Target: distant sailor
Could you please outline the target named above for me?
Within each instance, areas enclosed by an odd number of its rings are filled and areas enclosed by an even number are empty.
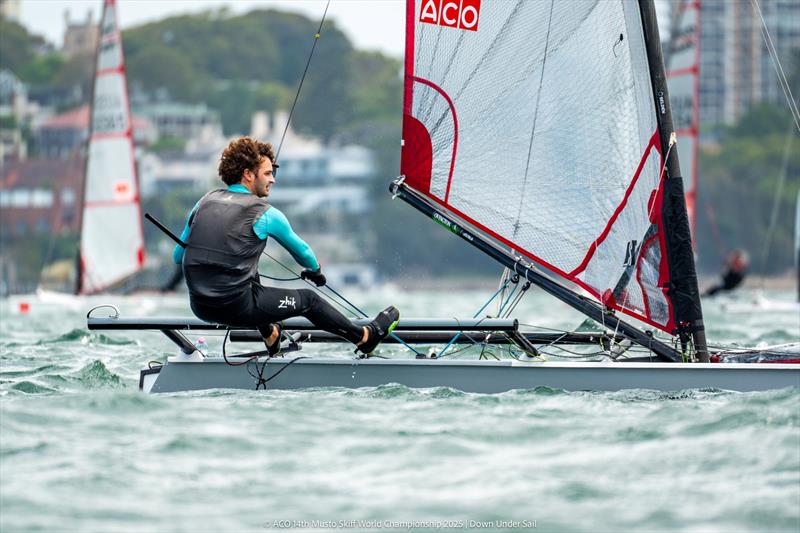
[[[340,336],[355,344],[362,353],[369,355],[399,322],[399,311],[390,305],[365,327],[356,325],[336,310],[313,290],[266,287],[261,285],[258,270],[259,259],[266,245],[268,237],[275,239],[304,269],[300,276],[319,287],[325,285],[326,279],[312,250],[292,229],[285,215],[266,201],[275,180],[274,171],[278,166],[271,145],[245,136],[230,143],[221,156],[218,172],[227,189],[213,190],[201,198],[191,211],[181,237],[188,247],[176,246],[173,255],[174,262],[182,265],[193,312],[201,319],[230,326],[258,328],[271,356],[280,352],[281,331],[280,320],[302,315],[319,328]]]
[[[746,276],[749,265],[748,257],[746,252],[742,250],[735,250],[729,254],[723,269],[720,282],[706,291],[703,296],[712,296],[723,291],[731,291],[740,285]]]

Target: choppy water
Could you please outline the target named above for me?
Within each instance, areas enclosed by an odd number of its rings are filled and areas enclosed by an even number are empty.
[[[0,531],[263,531],[292,524],[306,530],[367,529],[497,529],[507,520],[519,530],[602,531],[634,530],[729,531],[800,530],[800,389],[756,393],[692,390],[663,393],[641,390],[612,393],[571,393],[548,389],[520,390],[497,395],[467,394],[446,388],[415,390],[392,384],[367,390],[323,389],[290,392],[218,391],[151,396],[137,392],[138,371],[149,359],[161,359],[176,352],[160,333],[99,333],[86,330],[84,301],[74,309],[32,302],[29,314],[16,314],[18,301],[0,302]],[[745,299],[712,301],[704,305],[710,340],[748,345],[800,341],[800,314],[753,306]],[[372,311],[394,302],[406,316],[468,316],[484,302],[488,293],[385,293],[351,297]],[[555,328],[574,328],[582,318],[541,294],[531,294],[515,314],[522,321]],[[184,300],[105,299],[119,302],[124,314],[186,315]],[[791,294],[771,293],[767,298],[789,302]]]

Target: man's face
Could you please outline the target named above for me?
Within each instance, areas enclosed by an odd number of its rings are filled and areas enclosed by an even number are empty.
[[[252,192],[259,197],[265,198],[268,197],[272,186],[276,182],[273,173],[273,166],[269,158],[264,157],[262,160],[258,168],[256,173],[253,174],[253,179]]]

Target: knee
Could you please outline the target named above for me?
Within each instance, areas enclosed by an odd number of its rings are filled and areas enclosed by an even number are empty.
[[[312,290],[308,289],[298,289],[299,297],[304,301],[309,302],[319,298],[316,292]]]
[[[322,301],[321,297],[314,291],[309,289],[298,289],[299,296],[302,303],[302,309],[313,309],[318,308],[320,300]]]

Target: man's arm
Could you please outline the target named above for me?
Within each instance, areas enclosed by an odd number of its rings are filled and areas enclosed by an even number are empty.
[[[180,236],[180,241],[187,242],[191,229],[189,223],[193,215],[197,209],[201,201],[198,201],[192,209],[187,217],[187,221],[183,230]],[[180,245],[176,244],[175,248],[173,250],[173,260],[175,264],[181,264],[184,255],[185,249]]]
[[[310,246],[294,232],[287,218],[281,211],[274,207],[270,207],[266,212],[259,217],[253,227],[254,231],[259,238],[263,240],[270,236],[274,238],[280,245],[286,249],[299,264],[306,268],[316,271],[320,268],[319,264]]]

